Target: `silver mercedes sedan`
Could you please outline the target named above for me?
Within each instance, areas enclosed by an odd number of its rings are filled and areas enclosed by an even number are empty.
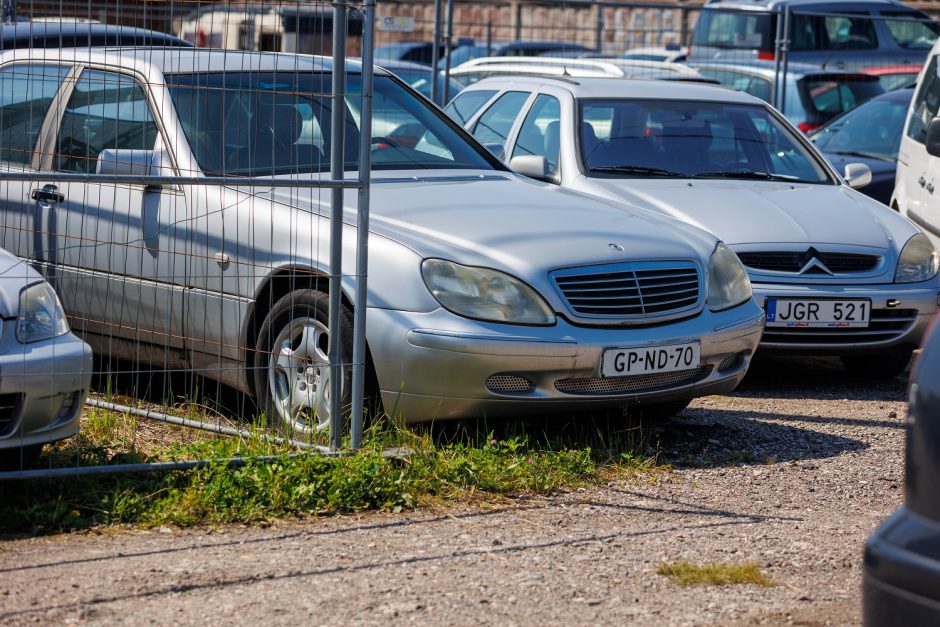
[[[0,250],[0,471],[27,468],[35,461],[44,445],[73,436],[79,431],[79,418],[90,384],[93,367],[91,347],[71,333],[65,314],[54,290],[37,271],[5,250]]]
[[[744,375],[763,328],[763,316],[739,259],[710,233],[654,212],[617,205],[513,174],[433,106],[387,72],[377,70],[374,89],[373,178],[367,323],[368,367],[386,410],[410,421],[640,404],[651,412],[674,412],[695,396],[732,390]],[[329,265],[329,190],[204,185],[150,187],[61,180],[55,185],[5,183],[2,188],[2,242],[51,278],[76,329],[105,354],[196,371],[256,396],[268,417],[301,432],[328,425],[327,300]],[[178,49],[76,51],[13,51],[0,55],[2,162],[9,171],[76,173],[142,173],[329,178],[331,64],[312,56]],[[346,362],[351,361],[351,308],[354,298],[355,194],[347,194],[343,283],[346,307],[341,330]],[[354,66],[348,78],[346,146],[348,176],[356,175],[360,71]],[[349,395],[349,368],[344,369],[343,391]]]
[[[872,174],[865,164],[848,164],[842,178],[800,133],[767,103],[746,94],[708,85],[596,78],[574,80],[489,78],[460,93],[445,110],[520,173],[609,200],[643,206],[713,232],[734,250],[747,268],[757,301],[767,310],[761,350],[801,354],[839,355],[847,369],[866,376],[894,377],[905,369],[937,308],[940,291],[937,251],[917,227],[894,211],[854,190],[869,183]]]

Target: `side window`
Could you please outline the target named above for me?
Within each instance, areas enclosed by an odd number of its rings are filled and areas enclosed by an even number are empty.
[[[92,173],[96,171],[98,156],[103,149],[125,149],[152,150],[158,133],[143,88],[131,77],[120,74],[91,70],[85,70],[80,77],[65,109],[54,158],[54,169],[64,172]]]
[[[496,90],[482,90],[460,93],[443,111],[461,126],[465,126],[477,111],[496,94]]]
[[[751,77],[751,78],[747,85],[743,90],[747,93],[763,100],[769,103],[771,99],[771,81],[757,77]]]
[[[882,12],[882,15],[900,18],[901,19],[886,19],[884,23],[898,46],[906,50],[929,50],[937,39],[940,26],[917,13]]]
[[[68,68],[54,66],[32,65],[17,65],[0,70],[0,161],[21,164],[30,164],[44,118]]]
[[[851,50],[874,49],[878,46],[873,19],[867,16],[850,17],[845,15],[837,16],[806,15],[794,14],[792,20],[791,49],[797,51],[820,50]]]
[[[906,134],[912,139],[922,144],[926,141],[927,128],[929,124],[936,115],[940,106],[940,79],[937,68],[937,56],[933,55],[930,60],[928,67],[924,74],[922,82],[912,103],[909,123]]]
[[[479,119],[472,132],[473,136],[483,144],[495,144],[504,145],[515,120],[530,93],[514,91],[504,93]]]
[[[557,172],[558,157],[560,144],[560,102],[554,97],[540,93],[529,111],[521,128],[511,157],[533,155],[546,157],[551,174]]]

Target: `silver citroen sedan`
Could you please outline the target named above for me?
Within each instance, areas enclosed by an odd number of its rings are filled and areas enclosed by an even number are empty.
[[[573,80],[489,78],[463,91],[446,109],[482,142],[505,155],[512,169],[538,179],[614,201],[636,204],[709,230],[728,244],[747,268],[758,303],[767,311],[761,350],[803,354],[839,355],[847,369],[866,376],[891,377],[903,372],[938,306],[938,253],[916,226],[890,209],[854,190],[869,183],[872,174],[865,164],[848,164],[842,179],[801,133],[765,102],[746,94],[712,86],[598,78]]]
[[[389,73],[377,70],[374,89],[373,178],[367,323],[368,365],[386,409],[410,421],[640,404],[655,413],[675,411],[696,396],[730,391],[742,379],[763,329],[763,316],[739,259],[712,234],[655,212],[616,205],[512,174],[448,118]],[[301,432],[328,426],[327,309],[330,190],[244,188],[235,179],[230,186],[189,185],[154,187],[61,181],[56,185],[4,183],[2,242],[53,280],[75,328],[103,352],[171,367],[190,368],[256,396],[269,419]],[[184,49],[14,51],[0,55],[2,167],[24,172],[163,172],[238,176],[329,177],[331,63],[313,56]],[[354,299],[355,194],[347,194],[343,286],[347,310],[341,330],[346,360],[351,361],[350,308]],[[348,79],[346,147],[349,175],[355,176],[360,72],[354,65]]]

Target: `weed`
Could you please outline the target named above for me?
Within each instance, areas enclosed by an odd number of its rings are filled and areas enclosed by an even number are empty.
[[[763,573],[757,564],[753,563],[727,564],[705,564],[699,565],[686,562],[664,563],[657,567],[656,573],[667,577],[675,584],[684,587],[696,585],[713,585],[718,586],[750,584],[766,587],[770,587],[775,584]]]

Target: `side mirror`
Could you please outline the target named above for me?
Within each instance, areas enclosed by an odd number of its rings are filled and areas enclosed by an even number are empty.
[[[146,176],[159,172],[159,167],[153,167],[157,156],[155,151],[149,150],[115,149],[104,149],[98,156],[96,171],[98,174],[113,175],[123,175]]]
[[[937,117],[932,120],[928,126],[925,144],[926,144],[926,150],[929,155],[936,157],[940,157],[940,117]]]
[[[550,174],[547,160],[544,156],[534,155],[521,156],[513,157],[508,164],[510,169],[520,174],[540,180],[549,181]]]
[[[503,145],[494,143],[492,144],[484,144],[484,147],[501,161],[504,161],[505,157],[505,151]]]
[[[869,166],[861,163],[850,163],[845,166],[843,178],[848,185],[855,190],[866,186],[871,182],[872,176],[871,170]]]

